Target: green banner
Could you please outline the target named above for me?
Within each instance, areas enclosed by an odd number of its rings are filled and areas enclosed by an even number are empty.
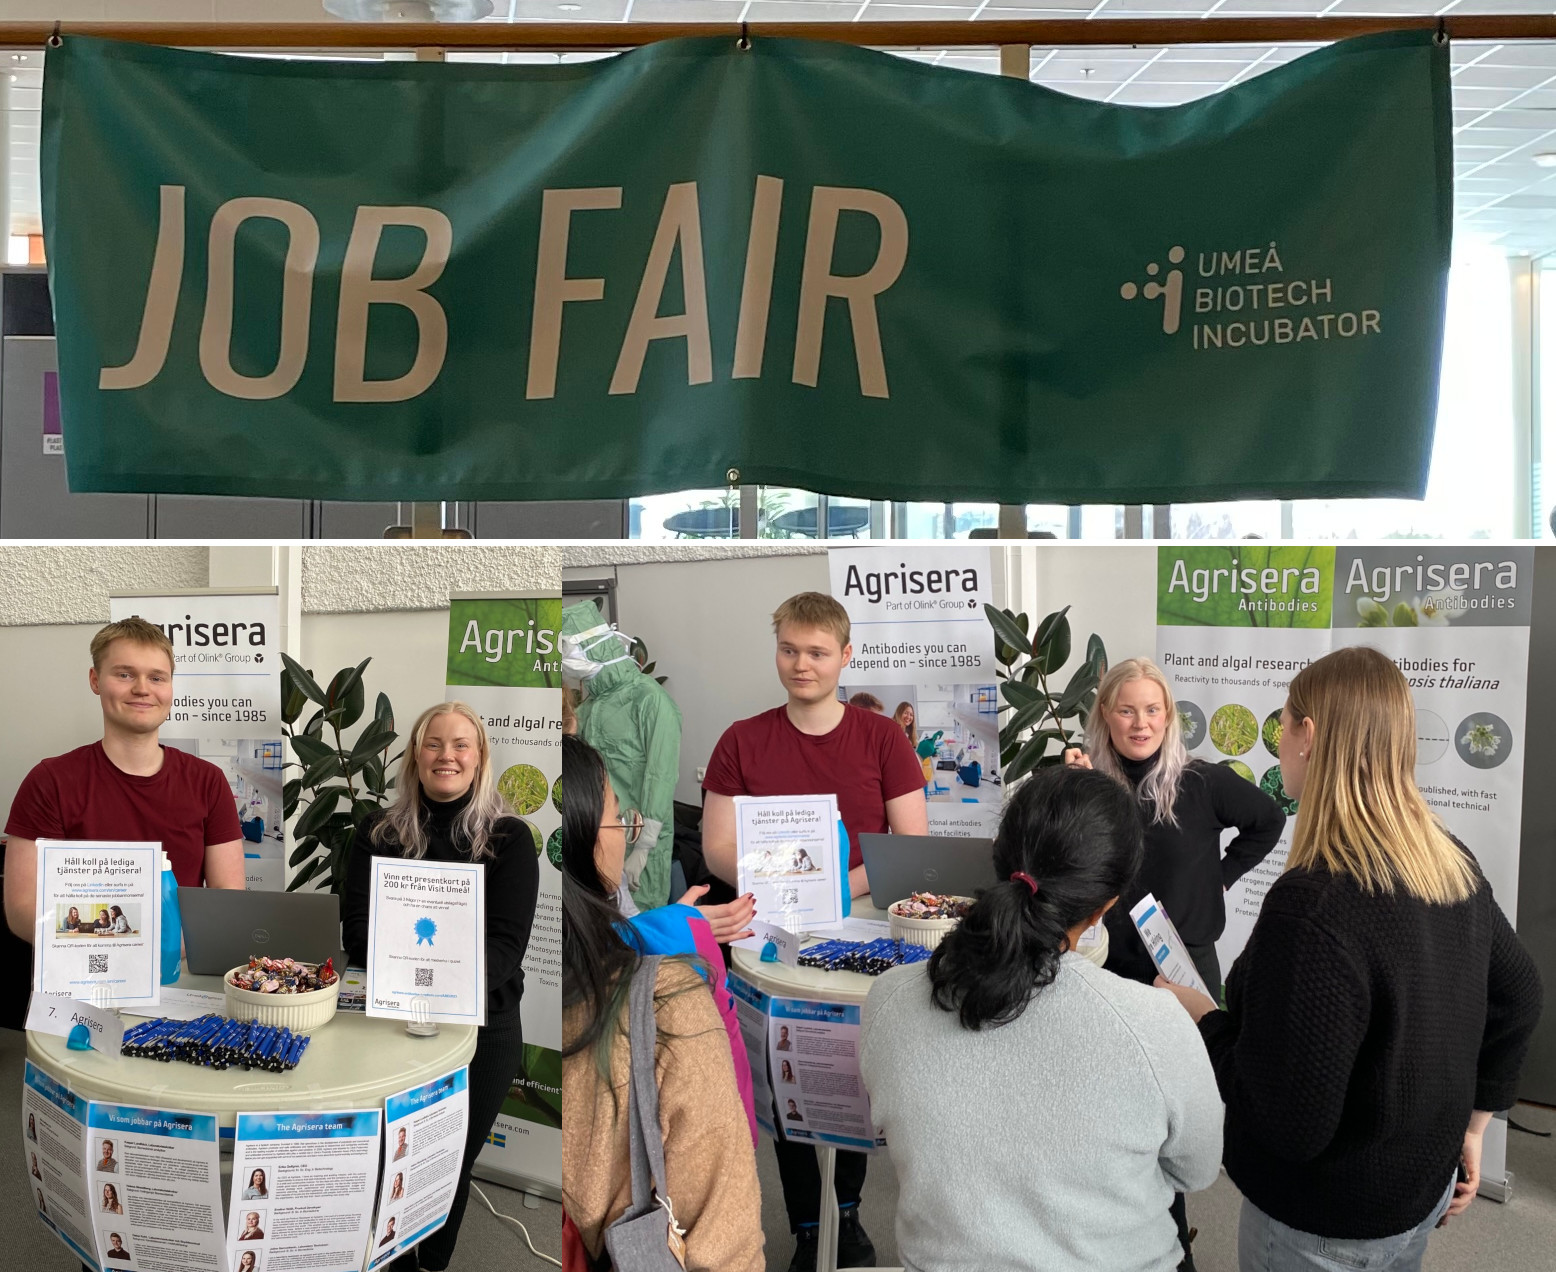
[[[1197,102],[1162,110],[1122,107],[834,44],[757,38],[747,52],[723,36],[670,41],[588,64],[550,67],[254,60],[68,37],[46,56],[42,198],[58,334],[65,447],[71,489],[368,499],[608,499],[744,480],[871,498],[1126,503],[1254,497],[1421,496],[1431,451],[1452,217],[1449,51],[1423,30],[1345,40]]]

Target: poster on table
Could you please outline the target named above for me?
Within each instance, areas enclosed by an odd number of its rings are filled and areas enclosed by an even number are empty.
[[[485,923],[485,866],[373,857],[368,938],[366,1014],[370,1016],[469,1025],[485,1025],[487,1002]]]
[[[379,1207],[368,1264],[369,1272],[418,1243],[446,1222],[458,1180],[468,1127],[468,1068],[461,1068],[431,1081],[387,1097],[385,1109],[384,1165],[379,1194]]]
[[[768,1021],[772,997],[731,971],[727,976],[727,983],[735,1000],[735,1009],[752,1079],[754,1111],[758,1125],[770,1135],[774,1134],[772,1088],[768,1074]]]
[[[541,870],[537,906],[525,959],[522,1013],[524,1063],[477,1163],[477,1173],[514,1187],[561,1188],[561,669],[557,638],[563,605],[559,592],[453,595],[450,600],[446,698],[467,702],[484,720],[492,752],[492,766],[501,794],[532,835]]]
[[[1242,544],[1234,547],[1164,547],[1158,550],[1157,658],[1173,687],[1190,755],[1231,766],[1279,801],[1289,817],[1278,848],[1229,890],[1226,927],[1217,947],[1221,965],[1228,969],[1247,941],[1265,894],[1283,870],[1301,807],[1285,793],[1278,760],[1281,709],[1292,677],[1310,662],[1341,646],[1369,645],[1389,655],[1410,682],[1417,718],[1417,785],[1442,822],[1473,852],[1510,922],[1516,922],[1533,562],[1533,548],[1483,546],[1307,547]],[[1483,1174],[1489,1182],[1505,1177],[1505,1128],[1499,1120],[1488,1130]]]
[[[382,1112],[376,1109],[327,1112],[239,1113],[234,1137],[232,1187],[229,1199],[226,1250],[229,1269],[241,1272],[360,1272],[368,1250],[379,1165]]]
[[[767,1060],[777,1114],[786,1138],[870,1152],[883,1142],[875,1129],[859,1065],[861,1006],[774,997],[769,1000]]]
[[[97,1267],[91,1189],[86,1163],[88,1101],[39,1069],[30,1060],[25,1062],[22,1107],[22,1145],[29,1172],[25,1178],[29,1199],[39,1217],[85,1265]]]
[[[616,499],[744,481],[868,499],[1130,504],[1242,498],[1422,496],[1435,414],[1452,224],[1450,50],[1428,29],[1344,39],[1166,112],[1080,99],[1014,79],[966,74],[832,43],[761,37],[742,48],[724,35],[665,41],[579,66],[357,65],[306,59],[259,61],[65,35],[44,62],[42,186],[70,489],[357,499]],[[480,119],[449,145],[440,120]]]
[[[837,798],[833,795],[775,797],[735,796],[737,890],[755,897],[756,919],[794,933],[830,926],[840,921],[844,872],[840,858]]]
[[[849,614],[854,655],[840,677],[840,693],[846,700],[865,693],[879,702],[882,713],[903,721],[923,767],[930,832],[935,834],[992,837],[1002,805],[999,710],[994,637],[983,607],[993,602],[993,553],[989,548],[908,543],[888,546],[833,547],[829,552],[831,592]]]
[[[174,696],[170,715],[160,732],[160,742],[208,760],[223,772],[233,796],[242,830],[247,888],[278,890],[285,888],[283,790],[284,753],[280,701],[280,608],[278,591],[272,589],[114,595],[109,600],[114,622],[136,615],[162,628],[173,643],[175,658]]]
[[[125,1007],[157,1004],[160,992],[160,845],[153,843],[39,840],[36,879],[36,914],[32,992],[78,999],[99,1005]]]
[[[87,1155],[93,1219],[101,1268],[125,1268],[140,1272],[163,1268],[216,1269],[222,1267],[225,1246],[218,1127],[214,1115],[92,1102],[89,1107]]]

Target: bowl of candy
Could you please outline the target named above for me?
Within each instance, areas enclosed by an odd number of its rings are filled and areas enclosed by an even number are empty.
[[[232,969],[224,977],[225,1013],[231,1019],[256,1021],[263,1025],[285,1026],[296,1032],[313,1030],[328,1022],[336,1012],[341,980],[330,959],[321,965],[301,962],[293,959],[252,956],[247,964]]]
[[[947,932],[955,928],[972,906],[973,898],[921,892],[916,892],[909,897],[889,906],[888,915],[891,935],[899,940],[931,949],[936,948]]]

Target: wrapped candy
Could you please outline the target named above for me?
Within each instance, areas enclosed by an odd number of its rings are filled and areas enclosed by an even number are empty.
[[[338,979],[331,958],[317,966],[288,958],[274,959],[263,956],[251,956],[247,967],[234,974],[232,984],[238,989],[258,993],[297,994],[317,991],[333,985]]]
[[[949,919],[960,919],[966,916],[973,903],[972,898],[936,894],[925,892],[915,892],[907,899],[892,905],[892,912],[900,917],[926,920]]]

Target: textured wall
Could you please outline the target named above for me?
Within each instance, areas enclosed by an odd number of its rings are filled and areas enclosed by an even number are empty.
[[[788,541],[741,540],[733,541],[701,540],[685,540],[662,543],[640,543],[617,541],[595,541],[570,544],[562,548],[564,566],[570,569],[576,568],[692,561],[740,559],[763,556],[825,555],[827,543],[804,540]]]
[[[78,623],[102,624],[109,621],[109,592],[207,587],[209,576],[209,552],[205,546],[0,546],[0,626]]]
[[[445,608],[451,592],[560,589],[562,548],[524,544],[500,547],[446,541],[438,544],[391,543],[367,546],[304,546],[302,552],[302,603],[304,613],[355,613],[394,610],[424,610]]]

